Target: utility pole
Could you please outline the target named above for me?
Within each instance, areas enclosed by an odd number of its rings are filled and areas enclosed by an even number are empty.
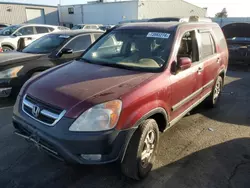
[[[58,8],[59,18],[59,24],[60,26],[62,22],[63,24],[63,20],[61,12],[61,0],[59,0]]]

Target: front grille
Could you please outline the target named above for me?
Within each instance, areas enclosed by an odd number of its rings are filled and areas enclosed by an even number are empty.
[[[53,126],[63,117],[66,112],[65,110],[62,110],[58,108],[47,104],[28,95],[25,95],[22,102],[22,110],[29,116],[37,121],[47,125],[49,126]]]

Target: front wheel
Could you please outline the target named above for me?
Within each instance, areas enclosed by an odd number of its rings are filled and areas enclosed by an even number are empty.
[[[2,46],[3,53],[4,52],[12,51],[14,50],[10,47],[8,46]]]
[[[130,141],[129,145],[125,154],[124,160],[122,162],[121,167],[123,174],[133,179],[139,180],[147,176],[151,170],[152,168],[155,157],[156,154],[159,141],[159,131],[158,126],[155,120],[151,119],[148,119],[141,124],[132,137]]]
[[[221,93],[223,85],[223,81],[221,76],[218,76],[218,77],[214,86],[212,92],[208,98],[206,102],[207,102],[207,106],[212,108],[217,106],[221,96]]]

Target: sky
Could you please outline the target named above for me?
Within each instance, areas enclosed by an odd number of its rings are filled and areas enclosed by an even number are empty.
[[[202,7],[207,7],[208,9],[208,16],[213,17],[216,13],[221,11],[224,8],[226,8],[228,12],[228,16],[233,17],[250,17],[250,13],[249,9],[250,5],[250,0],[186,0],[186,1]],[[55,5],[59,4],[60,1],[62,5],[77,4],[83,4],[87,2],[87,0],[0,0],[0,2],[14,2],[29,3],[38,4]]]

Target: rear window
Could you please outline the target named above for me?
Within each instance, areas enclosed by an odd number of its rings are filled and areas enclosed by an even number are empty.
[[[225,50],[227,50],[227,45],[224,35],[222,31],[219,27],[214,27],[216,28],[213,28],[214,33],[221,48]]]

